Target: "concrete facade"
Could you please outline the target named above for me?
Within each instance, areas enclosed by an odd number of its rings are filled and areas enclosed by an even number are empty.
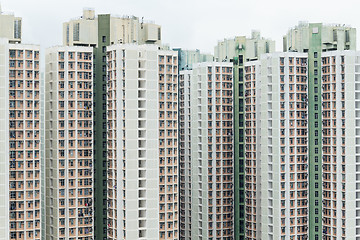
[[[11,43],[21,43],[22,33],[22,18],[18,17],[15,17],[13,13],[6,13],[1,11],[1,5],[0,7],[0,38],[7,38],[10,44]]]
[[[218,61],[233,62],[234,66],[233,76],[234,80],[234,146],[234,218],[234,235],[235,239],[245,239],[245,233],[246,229],[245,224],[245,198],[245,175],[246,177],[245,168],[245,110],[244,91],[245,73],[244,64],[248,62],[258,60],[262,54],[273,52],[275,49],[275,42],[271,40],[260,37],[260,33],[254,30],[251,37],[239,36],[232,39],[225,39],[219,42],[215,49],[215,59]]]
[[[322,163],[323,159],[322,152],[322,107],[321,98],[322,94],[321,81],[322,77],[321,60],[322,55],[326,52],[337,50],[356,50],[356,29],[341,24],[331,25],[319,23],[314,23],[300,22],[298,25],[290,29],[284,37],[283,47],[285,51],[308,53],[308,84],[309,114],[308,118],[309,122],[309,201],[309,231],[309,239],[320,239],[322,236],[322,215],[323,213],[321,205],[322,199],[322,179],[318,177],[322,175]]]
[[[107,120],[108,138],[108,192],[107,196],[108,212],[108,239],[179,239],[179,213],[178,198],[179,194],[178,177],[178,63],[177,52],[158,50],[158,46],[150,45],[134,45],[127,44],[110,46],[107,50],[108,76]]]
[[[233,224],[233,128],[233,92],[232,63],[203,62],[193,65],[193,70],[180,71],[180,154],[181,190],[184,197],[181,200],[181,239],[234,239]]]
[[[299,53],[273,53],[262,55],[259,61],[245,63],[245,135],[246,149],[245,160],[246,178],[245,182],[246,196],[246,239],[308,239],[308,204],[307,195],[308,191],[307,156],[308,152],[307,129],[307,54]]]
[[[93,141],[93,72],[92,63],[93,49],[89,47],[53,47],[46,50],[46,115],[46,133],[45,137],[46,157],[46,239],[94,239],[94,221],[93,206],[94,201],[93,184],[93,154],[94,150]]]
[[[110,40],[109,38],[110,45],[115,44],[135,43],[138,44],[154,44],[161,45],[161,27],[152,22],[145,22],[134,16],[110,16]],[[63,26],[63,44],[69,46],[98,46],[98,41],[99,24],[98,19],[100,17],[95,15],[95,10],[91,9],[84,9],[83,14],[80,18],[74,19],[64,23]]]

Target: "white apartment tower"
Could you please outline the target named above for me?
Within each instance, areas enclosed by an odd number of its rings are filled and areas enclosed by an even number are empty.
[[[43,199],[42,160],[40,138],[41,127],[40,112],[40,76],[39,69],[40,47],[36,45],[21,44],[21,18],[2,12],[0,7],[0,76],[1,80],[0,89],[0,106],[1,137],[0,141],[2,158],[0,162],[0,219],[2,223],[0,227],[0,240],[19,239],[38,239],[42,238],[41,222],[44,212],[42,208]]]
[[[93,70],[92,63],[93,49],[89,47],[53,47],[46,50],[46,168],[46,239],[79,239],[88,240],[93,239],[93,138]]]
[[[158,50],[158,46],[150,45],[126,45],[114,45],[107,48],[107,74],[108,78],[107,99],[108,156],[108,239],[179,239],[178,200],[178,77],[178,65],[177,52]]]
[[[322,79],[321,83],[322,91],[322,116],[323,146],[322,150],[323,158],[323,172],[322,176],[323,188],[323,199],[322,204],[323,214],[322,225],[323,239],[360,239],[360,52],[352,51],[335,51],[322,54]]]
[[[0,175],[0,217],[2,224],[0,227],[0,240],[17,239],[41,239],[41,233],[40,221],[43,212],[41,208],[41,197],[42,191],[41,182],[40,127],[40,91],[39,56],[40,46],[20,44],[9,44],[9,39],[0,39],[0,54],[1,62],[0,66],[1,84],[0,88],[1,94],[1,139],[0,137],[2,159],[0,162],[1,166]]]
[[[193,69],[180,72],[180,150],[180,154],[181,228],[181,239],[233,239],[233,131],[233,98],[232,63],[205,62],[203,63],[193,64]]]
[[[246,239],[308,239],[308,163],[307,84],[307,54],[301,53],[272,53],[262,55],[259,61],[245,63],[245,135],[246,151],[245,158],[246,162],[245,169],[246,220]]]

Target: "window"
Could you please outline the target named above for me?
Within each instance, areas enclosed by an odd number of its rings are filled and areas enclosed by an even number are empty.
[[[243,55],[239,55],[239,65],[242,65],[243,63]],[[241,70],[242,70],[242,69],[241,68]]]
[[[14,58],[16,54],[16,52],[17,51],[13,50],[8,51],[10,52],[10,58]]]
[[[316,52],[314,52],[314,58],[317,58],[318,57],[318,53]]]
[[[79,41],[79,39],[80,33],[79,35],[80,29],[80,23],[75,23],[73,26],[73,40],[75,41]]]
[[[17,20],[15,20],[14,23],[14,38],[18,38],[17,39],[21,38],[21,19]]]
[[[106,43],[106,36],[102,36],[102,42],[105,43]]]

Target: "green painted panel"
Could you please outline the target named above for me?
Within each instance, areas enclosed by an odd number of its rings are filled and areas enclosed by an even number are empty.
[[[94,239],[107,239],[107,230],[106,232],[107,224],[107,193],[106,195],[107,187],[107,176],[106,133],[106,56],[106,46],[109,46],[110,42],[110,14],[98,15],[98,43],[96,48],[94,48],[94,95],[94,122],[94,148],[95,152],[94,159],[94,212],[95,216],[94,227]]]
[[[321,34],[322,24],[309,24],[309,37],[308,68],[308,97],[309,101],[308,110],[309,114],[308,116],[309,126],[308,130],[309,138],[309,160],[308,158],[309,166],[309,239],[322,239],[322,133],[321,96],[321,59],[322,45]],[[312,29],[314,28],[318,28],[318,33]]]

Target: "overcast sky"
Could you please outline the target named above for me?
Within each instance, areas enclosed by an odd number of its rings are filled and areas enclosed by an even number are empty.
[[[360,29],[360,1],[350,0],[301,0],[297,1],[285,0],[151,0],[38,0],[0,0],[3,12],[13,12],[16,16],[23,17],[23,43],[29,43],[40,44],[43,48],[62,44],[62,23],[72,18],[81,16],[84,7],[94,8],[97,13],[109,13],[119,15],[133,15],[146,20],[152,20],[162,26],[162,40],[173,48],[178,47],[186,49],[199,49],[204,52],[209,52],[213,53],[213,49],[219,40],[240,35],[250,36],[252,29],[259,30],[264,37],[276,40],[276,49],[281,51],[282,37],[289,28],[294,26],[301,21],[347,24]]]

